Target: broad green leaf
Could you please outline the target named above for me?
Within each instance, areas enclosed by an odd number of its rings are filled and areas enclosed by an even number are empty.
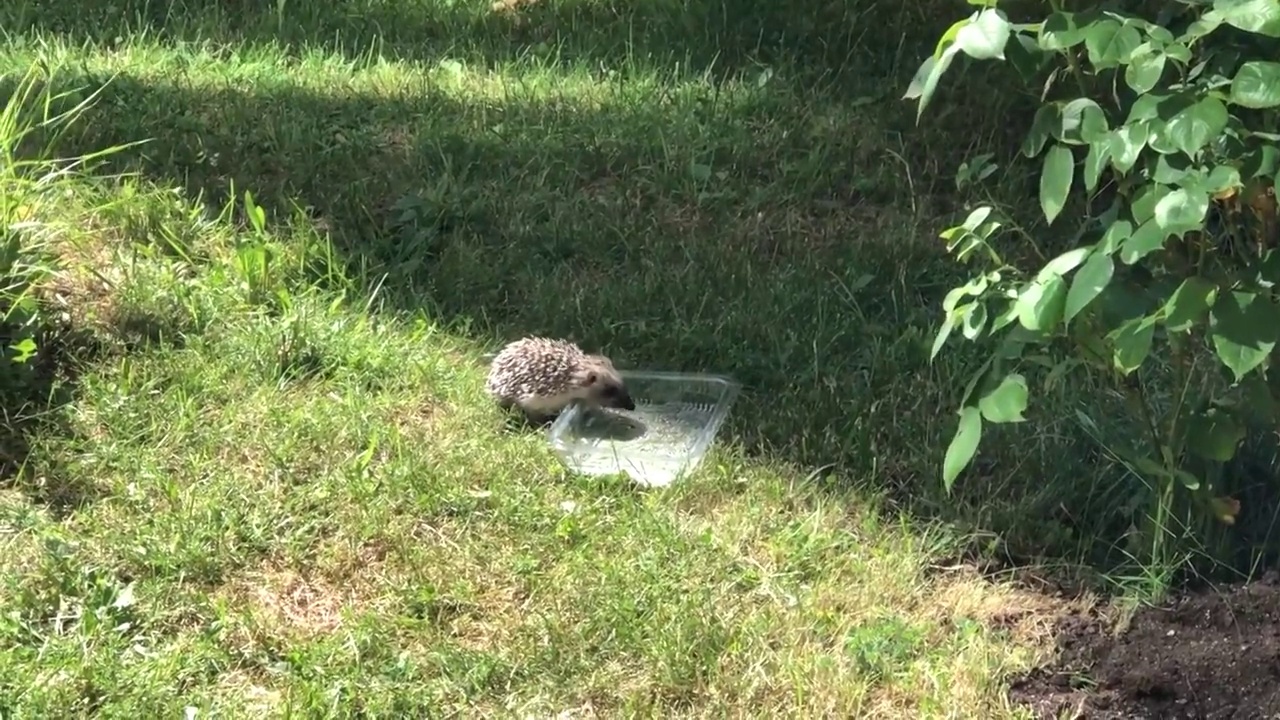
[[[1111,136],[1107,136],[1090,143],[1084,164],[1084,180],[1086,191],[1091,192],[1096,188],[1102,173],[1111,158],[1111,149],[1112,145]]]
[[[1167,133],[1165,132],[1167,124],[1157,121],[1148,121],[1148,126],[1150,133],[1147,139],[1147,147],[1156,153],[1165,154],[1172,154],[1181,152]]]
[[[1143,120],[1162,119],[1167,120],[1177,113],[1167,111],[1162,114],[1160,108],[1170,100],[1170,95],[1159,93],[1148,93],[1137,98],[1133,103],[1126,119],[1126,124],[1136,124],[1136,121]],[[1187,102],[1184,106],[1176,109],[1181,110],[1193,103]]]
[[[1079,132],[1080,139],[1087,144],[1109,139],[1110,125],[1102,108],[1095,103],[1085,107],[1082,116]]]
[[[1011,30],[1010,25],[1003,12],[995,9],[988,8],[977,13],[970,23],[961,28],[956,36],[956,45],[966,54],[975,59],[1004,59],[1004,49],[1009,39]]]
[[[1013,373],[1004,378],[998,386],[979,400],[979,408],[984,419],[993,423],[1024,422],[1023,414],[1028,404],[1028,390],[1025,378],[1021,374]]]
[[[1203,15],[1198,19],[1192,22],[1184,33],[1179,39],[1181,43],[1191,44],[1195,41],[1214,32],[1222,23],[1221,15],[1210,12]]]
[[[1144,45],[1152,45],[1163,46],[1176,41],[1174,34],[1163,26],[1169,23],[1157,21],[1153,23],[1138,19],[1130,19],[1131,21],[1139,23],[1139,27],[1152,39],[1153,43],[1144,43]]]
[[[1280,322],[1275,306],[1265,298],[1249,292],[1232,292],[1220,295],[1210,311],[1210,330],[1215,349],[1220,359],[1233,373],[1238,382],[1264,362],[1275,345],[1277,329]]]
[[[1166,57],[1177,62],[1185,64],[1190,62],[1193,56],[1189,47],[1182,43],[1176,41],[1165,46],[1163,50]]]
[[[940,61],[943,56],[954,44],[961,30],[972,22],[974,16],[963,18],[952,23],[948,28],[939,38],[935,46],[933,57]],[[952,52],[958,51],[958,47]]]
[[[1112,133],[1111,151],[1112,165],[1122,175],[1128,172],[1136,163],[1149,136],[1148,129],[1144,121],[1119,128]]]
[[[958,313],[954,312],[948,311],[945,316],[942,324],[936,336],[931,350],[930,359],[930,364],[935,359],[959,321]]]
[[[1142,43],[1142,38],[1136,28],[1130,25],[1123,25],[1109,18],[1094,23],[1088,27],[1085,41],[1090,63],[1096,68],[1101,69],[1113,67],[1127,61],[1130,56]]]
[[[1199,479],[1187,471],[1182,469],[1175,469],[1174,475],[1188,490],[1195,491],[1200,488],[1200,483]]]
[[[1142,223],[1124,243],[1120,249],[1120,258],[1126,264],[1131,265],[1150,253],[1163,247],[1168,235],[1154,217]]]
[[[1280,285],[1280,250],[1270,249],[1265,252],[1261,260],[1256,266],[1256,281],[1265,288],[1270,288]]]
[[[1172,118],[1165,127],[1163,135],[1179,150],[1192,158],[1212,139],[1218,136],[1226,128],[1228,120],[1228,112],[1224,103],[1214,97],[1208,97],[1182,111]]]
[[[976,234],[967,232],[962,235],[962,240],[950,248],[954,251],[957,260],[963,262],[975,251],[984,246],[984,244]]]
[[[1053,276],[1045,280],[1035,280],[1027,284],[1020,293],[1016,302],[1019,323],[1028,330],[1037,331],[1050,331],[1060,322],[1064,308],[1067,288],[1065,280],[1060,276]]]
[[[1038,109],[1033,119],[1032,126],[1022,144],[1021,151],[1024,156],[1030,158],[1039,154],[1048,140],[1056,134],[1062,123],[1061,116],[1061,107],[1056,103],[1047,103]]]
[[[1280,36],[1280,0],[1215,0],[1214,9],[1225,23],[1245,31],[1275,38]]]
[[[955,480],[971,461],[980,442],[982,431],[982,418],[980,410],[972,405],[960,410],[960,419],[957,430],[945,453],[943,468],[943,480],[945,489],[950,492]]]
[[[1134,195],[1130,207],[1130,212],[1136,222],[1142,223],[1154,217],[1156,205],[1165,197],[1171,193],[1174,189],[1157,183],[1150,183],[1138,189]]]
[[[967,305],[962,315],[962,333],[967,340],[975,340],[979,336],[986,324],[988,316],[985,304],[979,301]]]
[[[943,311],[950,313],[957,308],[958,302],[972,294],[972,289],[970,283],[966,285],[952,288],[943,299]]]
[[[1002,223],[996,220],[992,220],[985,223],[976,230],[975,234],[985,240],[989,239],[993,233],[1001,227]]]
[[[1187,429],[1187,448],[1193,453],[1204,458],[1221,462],[1232,460],[1247,431],[1243,424],[1226,412],[1211,408],[1206,412],[1193,415]]]
[[[1074,174],[1074,159],[1069,148],[1062,145],[1053,145],[1046,155],[1041,176],[1039,194],[1041,206],[1048,223],[1052,224],[1064,207],[1072,185]]]
[[[969,254],[983,245],[981,238],[974,233],[960,226],[956,226],[940,232],[940,237],[946,241],[946,249],[948,253],[953,253],[958,261],[964,261]]]
[[[1135,54],[1130,63],[1125,70],[1125,81],[1131,89],[1140,94],[1144,94],[1153,89],[1158,82],[1165,68],[1166,56],[1163,52],[1153,50]]]
[[[1005,328],[1017,319],[1017,305],[1015,300],[1007,304],[1004,311],[997,315],[991,326],[991,333],[994,333]]]
[[[1064,252],[1046,263],[1037,274],[1036,279],[1044,281],[1055,275],[1065,276],[1085,261],[1093,250],[1092,246],[1076,247]]]
[[[936,56],[930,55],[919,65],[914,75],[902,97],[903,100],[911,100],[921,98],[923,94],[926,83],[937,61]]]
[[[1110,255],[1100,252],[1095,252],[1074,276],[1065,302],[1064,319],[1067,323],[1103,291],[1112,278],[1114,270],[1114,261]]]
[[[1150,352],[1154,332],[1155,322],[1152,317],[1140,317],[1129,320],[1110,335],[1114,348],[1113,362],[1117,370],[1126,375],[1141,366]]]
[[[992,206],[984,205],[976,208],[968,215],[962,225],[966,230],[975,231],[988,219],[993,210]]]
[[[1249,400],[1243,407],[1237,409],[1242,412],[1238,417],[1247,423],[1267,424],[1274,427],[1280,419],[1280,404],[1274,396],[1266,379],[1259,374],[1254,374],[1247,377],[1241,384],[1240,388]]]
[[[1280,105],[1280,63],[1265,61],[1248,61],[1240,67],[1230,85],[1230,101],[1235,104],[1252,109],[1260,109],[1274,107]]]
[[[1237,382],[1245,377],[1250,372],[1255,369],[1267,358],[1274,343],[1268,343],[1261,346],[1252,346],[1236,343],[1222,336],[1216,334],[1212,336],[1216,353],[1225,366],[1231,370],[1235,377]]]
[[[1098,103],[1088,98],[1076,98],[1062,107],[1060,128],[1055,137],[1066,142],[1079,143],[1091,143],[1109,133],[1109,125],[1104,112]]]
[[[1108,55],[1108,50],[1113,46],[1116,35],[1122,27],[1121,23],[1113,19],[1108,18],[1103,20],[1091,23],[1085,27],[1085,42],[1089,61],[1096,67],[1102,67]]]
[[[1085,41],[1086,35],[1085,29],[1079,27],[1073,13],[1053,12],[1046,19],[1039,35],[1039,44],[1042,49],[1049,51],[1060,51],[1077,45]]]
[[[946,48],[936,62],[932,64],[920,90],[916,120],[918,124],[928,104],[931,100],[941,78],[949,67],[958,51],[954,44]]]
[[[1132,236],[1134,229],[1133,224],[1127,220],[1116,220],[1110,224],[1099,242],[1099,253],[1111,254],[1118,250],[1128,238]]]
[[[1025,82],[1029,82],[1035,79],[1048,60],[1048,55],[1039,48],[1035,39],[1025,34],[1015,33],[1012,41],[1005,47],[1006,59],[1016,70]]]
[[[1242,176],[1249,179],[1274,176],[1280,168],[1280,149],[1269,143],[1248,152],[1246,152],[1242,160],[1240,171]]]
[[[1242,187],[1243,183],[1239,172],[1235,167],[1228,165],[1219,165],[1214,168],[1206,179],[1204,185],[1205,189],[1211,193],[1218,193],[1230,189]]]
[[[1168,185],[1178,184],[1194,171],[1195,167],[1188,156],[1177,154],[1163,155],[1158,157],[1152,179],[1157,183]]]
[[[1191,329],[1194,325],[1203,320],[1216,295],[1216,285],[1206,279],[1197,276],[1193,276],[1185,279],[1163,307],[1164,323],[1168,332],[1183,332]]]
[[[1202,227],[1209,208],[1209,197],[1203,192],[1180,188],[1166,195],[1157,202],[1154,209],[1154,219],[1166,235],[1179,234]]]

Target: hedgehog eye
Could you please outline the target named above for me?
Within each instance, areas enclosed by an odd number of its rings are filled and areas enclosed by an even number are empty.
[[[608,385],[602,390],[602,394],[604,397],[611,398],[615,397],[618,393],[618,388],[612,385]]]

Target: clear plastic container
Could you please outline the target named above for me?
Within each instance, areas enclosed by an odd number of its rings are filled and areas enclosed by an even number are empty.
[[[708,451],[739,392],[740,384],[722,376],[660,372],[621,371],[621,375],[636,405],[635,411],[599,409],[576,403],[566,408],[549,429],[549,439],[554,450],[571,470],[590,475],[626,474],[637,483],[649,487],[666,486],[697,468]]]

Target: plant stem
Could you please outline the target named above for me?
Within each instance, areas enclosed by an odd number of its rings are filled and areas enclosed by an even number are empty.
[[[1173,465],[1175,461],[1168,449],[1161,441],[1158,427],[1148,402],[1145,387],[1140,378],[1135,378],[1132,388],[1126,385],[1131,399],[1136,399],[1139,410],[1147,426],[1153,449],[1165,471],[1165,476],[1156,479],[1158,489],[1156,503],[1152,541],[1152,550],[1151,563],[1156,564],[1163,564],[1163,556],[1167,519],[1170,514],[1175,478]]]

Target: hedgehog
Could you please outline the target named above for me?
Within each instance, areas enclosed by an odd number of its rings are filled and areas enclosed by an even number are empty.
[[[492,360],[485,388],[505,411],[517,405],[528,420],[540,424],[550,422],[575,399],[598,407],[634,410],[635,404],[618,372],[608,357],[586,353],[574,343],[563,340],[531,336],[507,344]]]

